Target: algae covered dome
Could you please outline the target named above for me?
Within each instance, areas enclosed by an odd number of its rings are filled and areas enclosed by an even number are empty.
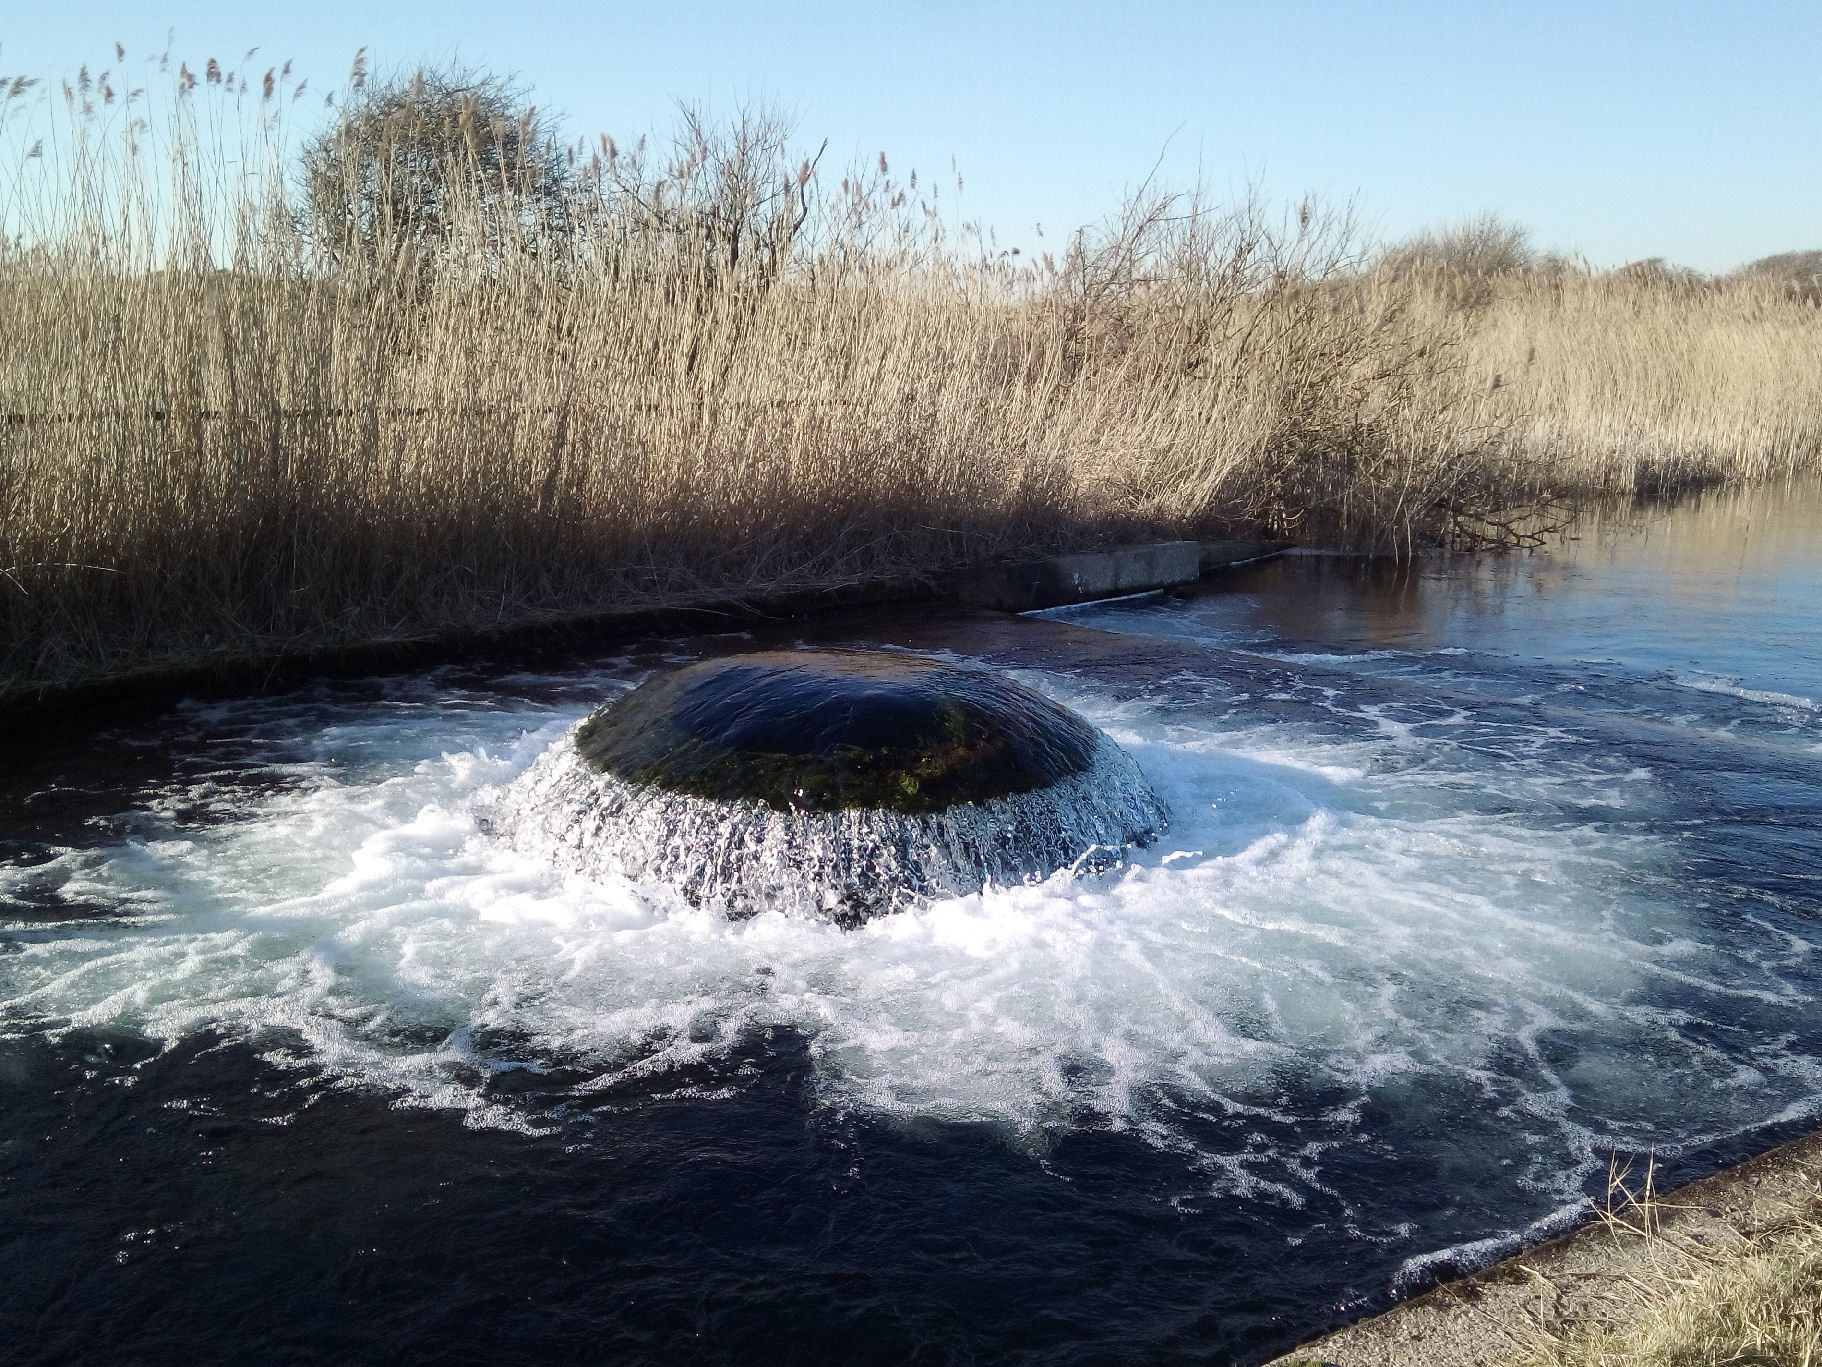
[[[588,876],[613,875],[671,886],[691,902],[746,916],[774,907],[853,924],[918,899],[1041,877],[1068,865],[1102,866],[1165,829],[1168,813],[1129,755],[1079,716],[1021,683],[985,669],[899,653],[856,651],[761,652],[709,660],[654,677],[586,718],[503,794],[493,821],[521,848]]]
[[[1029,688],[1000,675],[916,656],[854,651],[760,653],[705,661],[657,678],[587,719],[575,737],[576,750],[593,767],[626,780],[720,801],[752,800],[779,810],[831,811],[864,807],[920,814],[1043,788],[1091,768],[1101,735],[1081,718]]]

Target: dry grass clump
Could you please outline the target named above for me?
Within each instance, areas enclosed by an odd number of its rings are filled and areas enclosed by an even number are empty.
[[[1788,298],[1813,304],[1822,303],[1822,250],[1811,249],[1770,255],[1748,263],[1733,273],[1733,279],[1754,280],[1775,285]]]
[[[1808,1367],[1822,1362],[1822,1191],[1815,1191],[1772,1222],[1701,1240],[1666,1229],[1665,1210],[1649,1188],[1605,1215],[1617,1238],[1643,1241],[1649,1256],[1645,1271],[1632,1274],[1619,1289],[1629,1302],[1613,1315],[1614,1324],[1592,1326],[1541,1342],[1530,1352],[1510,1359],[1510,1367]]]
[[[602,611],[944,573],[964,565],[1127,538],[1258,528],[1311,541],[1386,550],[1510,541],[1520,512],[1577,491],[1815,460],[1818,315],[1746,288],[1692,303],[1654,287],[1498,276],[1486,298],[1440,287],[1441,272],[1369,262],[1348,218],[1303,207],[1287,219],[1146,191],[1055,260],[1020,261],[944,218],[936,185],[891,176],[885,158],[837,177],[763,114],[717,124],[686,115],[669,147],[563,142],[510,85],[454,70],[371,81],[359,67],[328,130],[300,140],[288,111],[303,92],[285,67],[245,78],[213,61],[145,91],[106,71],[44,99],[23,79],[5,83],[0,144],[0,375],[0,697],[147,668],[456,632]]]
[[[1507,436],[1533,487],[1574,495],[1671,491],[1732,480],[1764,480],[1812,473],[1822,464],[1822,317],[1815,274],[1822,252],[1796,252],[1763,259],[1717,279],[1652,258],[1602,273],[1534,249],[1524,227],[1486,213],[1397,243],[1382,254],[1380,268],[1422,286],[1423,304],[1434,327],[1469,316],[1463,358],[1489,396],[1489,417]]]

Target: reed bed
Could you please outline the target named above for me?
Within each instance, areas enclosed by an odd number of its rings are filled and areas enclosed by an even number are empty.
[[[1487,302],[1478,311],[1467,350],[1472,366],[1496,398],[1495,408],[1519,457],[1543,482],[1567,491],[1664,491],[1729,481],[1782,479],[1817,471],[1822,456],[1822,309],[1777,282],[1747,277],[1721,282],[1691,281],[1655,272],[1604,274],[1570,272],[1553,275],[1517,274],[1493,281]]]
[[[1141,536],[1260,531],[1404,554],[1426,545],[1509,543],[1529,512],[1604,489],[1815,468],[1822,385],[1822,314],[1753,286],[1695,296],[1653,283],[1516,277],[1464,294],[1444,273],[1377,266],[1347,217],[1304,206],[1285,216],[1146,190],[1056,258],[1025,262],[945,218],[938,189],[877,165],[827,172],[763,114],[714,125],[686,116],[672,145],[561,144],[496,81],[448,74],[369,83],[358,70],[327,133],[295,135],[288,71],[243,78],[212,64],[175,73],[156,101],[105,72],[44,100],[14,80],[0,128],[0,233],[0,699],[135,672],[766,593],[938,575],[984,562]]]

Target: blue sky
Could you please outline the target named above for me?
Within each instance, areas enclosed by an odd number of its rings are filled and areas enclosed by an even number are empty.
[[[519,74],[577,133],[662,131],[679,100],[727,110],[743,101],[772,101],[794,114],[806,143],[829,137],[834,165],[887,151],[895,171],[964,176],[963,212],[992,226],[1002,245],[1054,246],[1072,226],[1100,218],[1161,159],[1161,178],[1179,185],[1200,177],[1222,196],[1256,183],[1281,202],[1311,191],[1330,201],[1354,200],[1375,230],[1389,237],[1488,209],[1530,225],[1540,245],[1579,251],[1601,267],[1652,254],[1713,271],[1774,251],[1822,246],[1822,0],[1715,3],[1327,3],[1316,0],[1208,4],[584,3],[345,0],[281,5],[190,0],[47,3],[0,17],[0,72],[50,75],[113,64],[113,41],[127,45],[130,62],[165,49],[192,62],[214,56],[233,66],[256,45],[255,69],[289,57],[317,90],[340,85],[355,49],[365,46],[381,66],[451,58]]]

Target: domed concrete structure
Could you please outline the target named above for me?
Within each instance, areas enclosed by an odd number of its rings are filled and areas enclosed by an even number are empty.
[[[672,885],[692,904],[713,904],[738,917],[774,907],[854,924],[917,899],[1038,878],[1072,864],[1103,866],[1164,830],[1169,814],[1129,756],[1076,714],[1001,674],[909,655],[856,651],[764,652],[709,660],[654,678],[587,718],[502,794],[493,823],[519,847],[586,875],[614,874]]]

